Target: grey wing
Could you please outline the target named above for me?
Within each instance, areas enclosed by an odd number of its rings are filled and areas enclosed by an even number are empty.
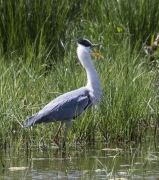
[[[83,113],[86,108],[90,105],[90,100],[88,91],[84,91],[81,87],[81,89],[76,90],[65,94],[58,97],[45,106],[44,108],[34,115],[26,120],[26,128],[35,124],[44,122],[46,123],[50,122],[66,120],[70,120],[78,116],[82,113]]]

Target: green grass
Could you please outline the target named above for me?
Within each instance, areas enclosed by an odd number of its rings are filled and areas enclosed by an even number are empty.
[[[0,44],[0,102],[1,106],[0,111],[0,132],[1,146],[10,146],[18,140],[20,146],[28,144],[50,144],[57,129],[58,123],[36,125],[31,129],[23,129],[25,119],[36,112],[46,104],[59,95],[82,86],[86,84],[86,75],[77,58],[76,51],[76,39],[79,37],[87,38],[93,42],[100,42],[104,45],[98,50],[104,57],[104,59],[92,57],[100,77],[103,91],[103,97],[98,110],[93,109],[85,113],[73,122],[69,132],[68,140],[70,143],[79,142],[84,143],[97,140],[116,141],[142,141],[151,127],[151,133],[155,138],[157,137],[158,117],[158,76],[157,65],[153,67],[149,64],[149,60],[143,57],[142,48],[143,44],[150,44],[154,36],[158,31],[159,25],[158,21],[159,13],[156,9],[159,4],[158,0],[148,1],[109,1],[101,0],[87,1],[83,2],[79,1],[46,1],[19,1],[13,2],[9,0],[7,1],[1,1],[0,32],[1,43]]]

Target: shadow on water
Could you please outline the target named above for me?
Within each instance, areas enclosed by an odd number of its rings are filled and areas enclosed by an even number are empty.
[[[121,146],[121,148],[115,146],[117,145],[109,144],[100,144],[85,146],[79,146],[74,149],[72,148],[66,151],[62,151],[54,147],[50,147],[49,149],[41,149],[33,148],[28,151],[24,149],[20,149],[16,150],[12,149],[5,150],[1,150],[0,179],[54,179],[120,179],[158,179],[159,175],[159,147],[154,145],[150,146],[150,142],[149,144],[144,144],[131,147],[126,144]]]

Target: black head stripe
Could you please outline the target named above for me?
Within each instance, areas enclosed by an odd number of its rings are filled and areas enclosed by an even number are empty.
[[[92,45],[89,40],[83,39],[82,40],[81,38],[77,40],[77,43],[82,45],[86,47],[91,47]]]

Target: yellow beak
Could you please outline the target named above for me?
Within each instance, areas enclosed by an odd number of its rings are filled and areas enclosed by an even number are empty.
[[[93,52],[91,53],[102,58],[105,58],[103,56],[96,52]]]

